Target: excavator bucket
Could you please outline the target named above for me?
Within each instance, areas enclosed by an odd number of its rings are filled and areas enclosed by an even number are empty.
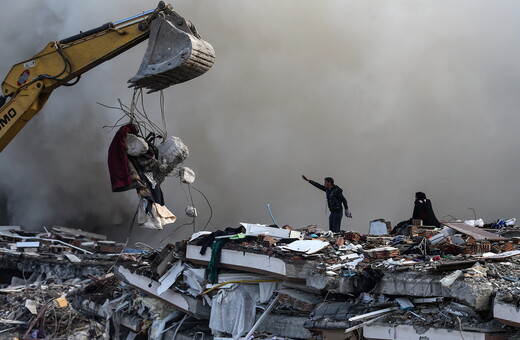
[[[130,87],[145,88],[149,89],[148,93],[155,92],[176,84],[190,80],[201,75],[210,69],[214,62],[215,56],[213,47],[199,36],[194,26],[181,17],[169,14],[162,17],[158,17],[151,22],[150,35],[147,49],[137,74],[129,80]]]

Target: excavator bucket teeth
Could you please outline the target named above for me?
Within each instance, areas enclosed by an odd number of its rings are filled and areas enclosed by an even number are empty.
[[[129,80],[130,87],[147,88],[149,93],[161,90],[170,86],[190,80],[201,75],[210,69],[214,62],[215,56],[213,47],[207,42],[202,40],[191,23],[186,22],[182,17],[168,15],[163,18],[159,17],[151,21],[150,35],[147,49],[137,74]]]

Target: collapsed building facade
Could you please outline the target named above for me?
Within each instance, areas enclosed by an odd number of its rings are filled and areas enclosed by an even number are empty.
[[[53,227],[43,233],[28,232],[14,227],[3,227],[0,233],[2,262],[0,322],[0,338],[5,339],[239,339],[440,339],[520,339],[520,233],[513,224],[492,229],[476,226],[472,221],[443,223],[441,228],[422,226],[419,220],[393,231],[387,221],[372,221],[368,235],[352,231],[326,232],[314,225],[302,228],[282,227],[243,223],[239,227],[210,232],[197,232],[189,239],[157,249],[144,245],[139,249],[130,249],[101,235],[63,227]]]

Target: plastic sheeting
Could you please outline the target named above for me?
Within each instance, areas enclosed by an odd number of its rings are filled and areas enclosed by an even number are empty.
[[[280,282],[260,282],[259,285],[259,303],[265,303],[269,301],[273,295],[274,291],[278,289],[280,286]]]
[[[238,285],[235,289],[229,290],[220,290],[213,298],[209,326],[212,330],[213,334],[217,332],[223,332],[231,334],[235,339],[251,329],[254,324],[255,316],[255,303],[256,299],[254,289],[258,287],[252,289],[248,286],[244,285]]]

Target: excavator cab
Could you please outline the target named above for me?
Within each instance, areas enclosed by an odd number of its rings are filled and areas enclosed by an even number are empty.
[[[194,25],[173,11],[168,11],[167,14],[158,16],[151,22],[148,46],[137,74],[129,80],[130,87],[147,88],[149,93],[161,90],[170,86],[190,80],[203,74],[213,65],[215,57],[214,49],[209,43],[203,40],[197,32]]]

